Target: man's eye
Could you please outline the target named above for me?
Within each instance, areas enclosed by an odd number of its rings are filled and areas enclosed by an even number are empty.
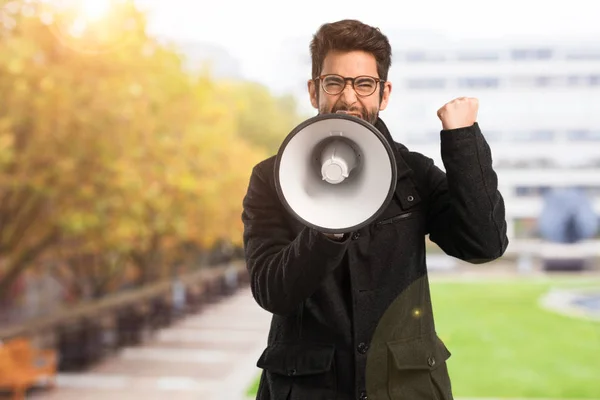
[[[344,82],[336,80],[334,81],[327,81],[326,84],[327,86],[332,87],[338,87],[344,84],[342,83]]]
[[[359,81],[358,80],[357,85],[364,88],[368,88],[373,87],[374,83],[372,81],[364,80],[363,81]]]

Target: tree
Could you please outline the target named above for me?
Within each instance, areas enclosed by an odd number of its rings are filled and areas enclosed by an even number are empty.
[[[308,117],[298,114],[296,101],[290,94],[279,97],[273,96],[265,86],[254,82],[233,82],[223,86],[233,101],[232,107],[237,118],[237,132],[242,139],[255,146],[265,149],[268,155],[276,154],[283,140],[291,130]]]
[[[181,57],[173,48],[146,35],[144,16],[128,1],[118,2],[104,20],[67,34],[77,20],[74,9],[55,10],[43,2],[13,1],[10,7],[0,8],[15,22],[0,24],[0,98],[4,99],[0,114],[0,261],[0,297],[20,273],[45,253],[71,264],[71,273],[63,276],[94,283],[93,293],[98,297],[120,284],[124,270],[135,264],[142,283],[170,276],[172,262],[180,259],[182,246],[208,250],[218,241],[241,245],[241,204],[253,165],[275,150],[284,136],[300,121],[291,98],[275,98],[263,87],[249,83],[216,82],[208,73],[192,74],[184,69]]]

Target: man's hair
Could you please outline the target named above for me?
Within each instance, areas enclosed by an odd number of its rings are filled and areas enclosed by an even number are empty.
[[[379,78],[383,80],[387,80],[388,72],[391,65],[391,47],[387,37],[381,32],[379,28],[372,27],[357,20],[343,20],[332,23],[327,23],[321,26],[314,35],[310,45],[310,50],[312,61],[312,79],[316,78],[320,75],[326,55],[331,51],[363,51],[372,54],[376,60]]]

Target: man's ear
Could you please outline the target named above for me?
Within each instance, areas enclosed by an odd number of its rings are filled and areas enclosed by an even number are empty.
[[[380,104],[379,109],[381,111],[385,110],[388,104],[392,89],[392,83],[390,82],[385,82],[384,84],[383,93]]]
[[[309,79],[307,83],[308,90],[310,98],[311,105],[316,109],[318,109],[318,94],[317,92],[318,88],[313,79]]]

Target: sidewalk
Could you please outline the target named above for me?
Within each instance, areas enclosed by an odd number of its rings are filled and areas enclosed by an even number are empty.
[[[26,398],[33,400],[237,400],[249,400],[245,395],[247,389],[260,373],[255,364],[266,345],[271,315],[259,307],[253,299],[249,288],[243,288],[234,295],[208,307],[197,315],[190,316],[166,329],[159,331],[154,337],[139,347],[125,349],[115,356],[95,366],[85,373],[59,373],[56,390],[51,391],[39,390]],[[525,399],[488,397],[484,398],[473,398],[457,397],[456,400],[584,400],[580,399]]]
[[[191,316],[159,332],[151,339],[139,347],[123,349],[120,353],[102,362],[83,373],[62,373],[58,376],[56,389],[49,391],[37,391],[28,398],[35,400],[151,400],[157,399],[182,400],[194,399],[213,400],[246,400],[245,391],[258,375],[256,361],[265,348],[271,315],[259,307],[253,299],[249,288],[243,288],[233,295],[224,299],[219,303],[211,305],[197,315]]]

